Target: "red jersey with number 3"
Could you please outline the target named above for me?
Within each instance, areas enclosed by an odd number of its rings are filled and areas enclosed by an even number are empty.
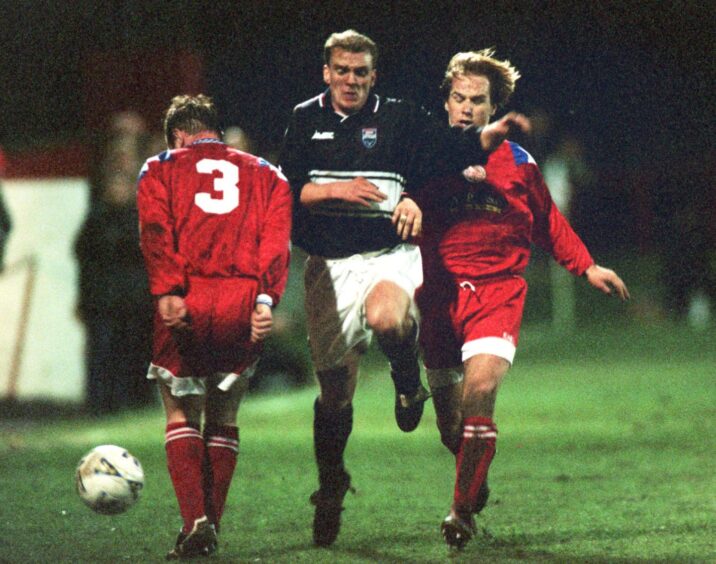
[[[470,167],[462,175],[432,180],[419,191],[417,200],[424,212],[424,231],[420,243],[425,275],[425,286],[439,287],[447,278],[453,281],[469,280],[474,281],[495,277],[521,275],[528,264],[532,242],[551,253],[555,260],[575,275],[581,275],[594,262],[586,247],[554,203],[537,165],[530,155],[518,144],[505,141],[491,154],[485,166]]]
[[[140,222],[141,244],[148,270],[151,293],[156,296],[176,292],[186,293],[188,276],[216,278],[249,278],[258,281],[258,293],[268,294],[277,305],[286,285],[288,272],[292,198],[288,184],[279,170],[264,160],[232,148],[217,140],[207,138],[184,148],[166,151],[146,161],[140,174],[137,196]]]

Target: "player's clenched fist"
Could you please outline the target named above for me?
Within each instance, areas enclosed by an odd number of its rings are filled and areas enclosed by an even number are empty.
[[[171,329],[185,329],[189,326],[186,305],[183,297],[171,295],[166,295],[159,298],[158,303],[158,312],[165,326]]]
[[[509,112],[497,121],[488,124],[484,126],[480,136],[483,148],[487,151],[493,151],[510,135],[516,132],[529,133],[531,130],[531,122],[525,115],[515,112]]]
[[[392,217],[392,222],[396,229],[397,234],[405,241],[412,237],[417,237],[421,235],[422,231],[422,211],[415,201],[410,198],[405,197],[397,205]]]
[[[256,343],[263,341],[271,331],[273,324],[272,311],[270,306],[263,304],[257,304],[254,309],[251,316],[251,342]]]

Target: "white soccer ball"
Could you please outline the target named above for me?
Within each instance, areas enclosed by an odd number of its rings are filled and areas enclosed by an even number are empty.
[[[83,502],[94,511],[101,514],[112,515],[122,513],[137,502],[144,484],[144,474],[140,461],[124,448],[113,445],[101,445],[92,449],[80,460],[75,473],[76,490]]]

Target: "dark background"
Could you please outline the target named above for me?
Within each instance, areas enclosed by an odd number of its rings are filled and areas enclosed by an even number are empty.
[[[380,47],[378,91],[388,94],[409,97],[435,107],[436,89],[447,61],[455,51],[495,46],[499,57],[509,58],[523,73],[511,107],[525,111],[541,106],[556,114],[561,124],[581,134],[600,159],[614,166],[655,161],[701,150],[713,143],[715,8],[707,2],[338,2],[204,2],[177,0],[171,2],[7,0],[1,4],[2,88],[0,143],[5,146],[85,132],[83,65],[91,55],[100,52],[135,57],[170,50],[190,51],[202,57],[206,91],[215,96],[228,122],[241,124],[262,146],[278,145],[291,107],[321,90],[322,45],[329,33],[352,27],[372,37]],[[152,81],[152,65],[144,65],[135,77],[117,76],[115,80]]]
[[[111,110],[134,109],[142,112],[154,129],[159,129],[161,114],[178,85],[195,85],[215,97],[227,125],[239,124],[255,142],[256,152],[270,158],[277,152],[291,107],[321,90],[322,45],[330,33],[351,27],[372,37],[380,47],[377,92],[412,98],[441,113],[437,88],[449,58],[458,51],[495,46],[498,57],[509,58],[523,74],[509,108],[532,114],[540,107],[553,115],[554,135],[567,130],[580,137],[598,179],[598,192],[583,194],[575,204],[574,223],[589,245],[597,250],[628,246],[648,251],[673,230],[666,219],[673,209],[687,206],[713,209],[712,182],[714,167],[715,4],[705,2],[574,2],[507,1],[503,2],[216,2],[177,0],[170,2],[5,0],[0,8],[2,100],[0,104],[0,144],[8,153],[90,139]],[[530,139],[519,139],[530,150],[540,154]]]

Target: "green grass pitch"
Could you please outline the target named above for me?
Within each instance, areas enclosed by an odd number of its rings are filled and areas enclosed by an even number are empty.
[[[341,534],[330,550],[311,547],[312,508],[307,501],[316,484],[311,438],[311,417],[315,387],[271,396],[249,396],[240,409],[241,452],[214,562],[490,562],[537,561],[582,562],[716,562],[716,333],[694,333],[680,326],[646,327],[616,326],[603,333],[596,329],[558,338],[535,327],[524,331],[516,362],[499,395],[496,418],[499,430],[497,453],[490,472],[492,496],[478,523],[480,534],[461,554],[449,556],[438,529],[450,505],[454,474],[453,457],[440,445],[431,405],[416,433],[401,434],[392,418],[392,386],[375,353],[368,358],[356,396],[354,432],[345,457],[358,492],[347,497]],[[172,545],[180,522],[165,464],[160,407],[96,420],[79,416],[24,419],[18,417],[0,418],[0,562],[159,562]],[[74,493],[73,472],[78,459],[94,445],[114,442],[130,449],[143,462],[147,483],[139,503],[121,516],[94,515]]]

